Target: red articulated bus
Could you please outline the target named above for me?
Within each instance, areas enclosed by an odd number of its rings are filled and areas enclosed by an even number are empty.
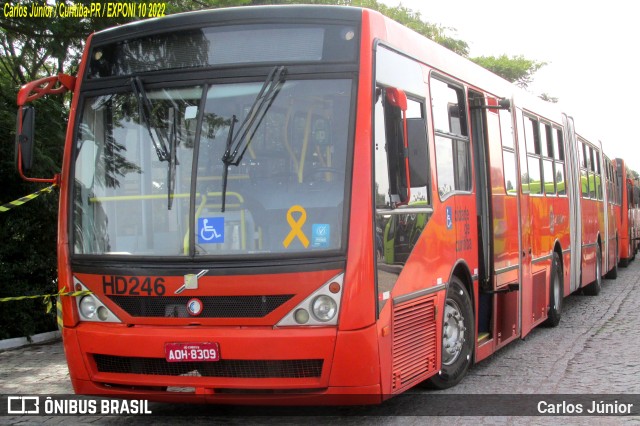
[[[61,174],[52,180],[60,185],[59,287],[92,293],[63,299],[63,339],[72,382],[77,394],[144,395],[148,399],[232,403],[377,403],[421,383],[444,389],[460,382],[470,366],[542,324],[554,326],[560,321],[563,298],[578,290],[597,295],[605,273],[615,274],[623,236],[614,212],[623,210],[614,201],[613,182],[627,182],[614,174],[598,140],[576,132],[572,118],[487,71],[376,12],[367,9],[321,6],[233,8],[182,14],[130,24],[93,34],[87,41],[78,75],[50,77],[28,84],[19,92],[18,154],[21,171],[29,166],[33,135],[33,110],[23,105],[47,93],[74,91]]]
[[[619,243],[620,262],[621,266],[626,267],[635,257],[638,247],[638,238],[640,235],[640,225],[638,212],[640,200],[638,196],[638,185],[634,181],[628,169],[624,160],[619,158],[615,160],[615,167],[617,183],[616,190],[616,197],[618,198],[620,207],[617,218],[620,238]]]

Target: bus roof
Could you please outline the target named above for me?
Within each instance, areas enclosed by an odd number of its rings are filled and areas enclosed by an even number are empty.
[[[158,18],[147,19],[133,22],[94,33],[92,43],[107,43],[125,39],[131,39],[151,34],[206,26],[222,22],[237,24],[241,24],[246,21],[259,22],[269,22],[277,20],[297,22],[312,21],[342,21],[359,22],[362,18],[362,9],[344,6],[302,5],[283,5],[279,6],[254,6],[223,8],[180,13]]]

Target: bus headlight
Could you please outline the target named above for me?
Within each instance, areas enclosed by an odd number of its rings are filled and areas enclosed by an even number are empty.
[[[121,323],[121,320],[112,312],[104,304],[96,294],[89,294],[79,297],[75,297],[75,302],[81,321],[92,322]],[[90,290],[85,286],[74,276],[74,289],[77,291],[90,293]]]
[[[337,305],[335,301],[330,297],[326,295],[320,295],[313,300],[312,305],[312,312],[315,318],[320,321],[324,322],[332,320],[335,316],[337,312]]]
[[[109,312],[104,306],[100,306],[97,310],[97,314],[98,318],[102,321],[106,321],[109,317]]]
[[[341,301],[344,284],[344,273],[342,272],[325,282],[316,290],[301,301],[288,312],[276,325],[276,327],[288,327],[293,326],[298,327],[302,326],[309,327],[321,327],[334,326],[338,325],[338,319],[340,315]]]
[[[309,314],[307,310],[302,308],[295,310],[294,316],[295,320],[298,324],[306,324],[309,320]]]
[[[95,297],[88,295],[81,298],[79,305],[80,312],[83,317],[87,319],[92,319],[95,317],[97,309]]]

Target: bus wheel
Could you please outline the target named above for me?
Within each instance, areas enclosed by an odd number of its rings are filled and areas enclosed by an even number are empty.
[[[626,268],[627,267],[628,267],[630,260],[630,251],[631,247],[629,244],[628,248],[628,252],[627,252],[629,257],[621,259],[620,260],[619,265]]]
[[[441,351],[442,363],[440,372],[428,380],[425,384],[430,387],[438,389],[444,389],[454,386],[462,380],[471,364],[474,340],[474,320],[472,306],[468,292],[460,279],[454,276],[449,285],[444,311],[443,326],[443,337]]]
[[[559,255],[555,252],[553,252],[550,280],[550,286],[549,290],[550,292],[548,316],[547,320],[542,325],[549,327],[554,327],[558,325],[560,320],[563,300],[563,286],[562,273]]]
[[[596,296],[600,293],[602,285],[602,278],[601,269],[602,271],[601,265],[602,263],[600,246],[598,244],[596,252],[596,274],[595,281],[590,284],[583,289],[583,294],[590,296]]]

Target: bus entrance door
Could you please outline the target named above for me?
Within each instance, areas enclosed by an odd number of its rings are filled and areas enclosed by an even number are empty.
[[[480,284],[478,324],[477,360],[484,358],[517,337],[519,332],[518,316],[519,308],[519,251],[517,233],[520,227],[517,209],[516,160],[511,115],[507,106],[498,106],[498,99],[470,91],[469,96],[471,107],[471,121],[474,149],[477,213],[478,211],[478,234],[479,278]]]

